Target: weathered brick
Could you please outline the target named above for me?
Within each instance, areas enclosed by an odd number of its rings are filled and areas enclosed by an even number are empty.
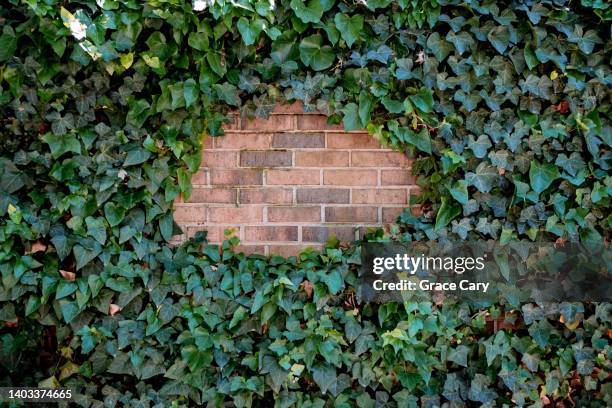
[[[290,114],[288,115],[282,114],[280,115],[273,115],[268,118],[259,118],[259,117],[252,119],[241,118],[241,130],[266,132],[267,131],[279,131],[294,130],[294,115]]]
[[[405,188],[401,189],[393,189],[378,188],[374,189],[352,189],[352,203],[357,204],[408,204],[408,189]]]
[[[322,133],[278,133],[273,135],[272,140],[272,147],[277,148],[325,148],[325,135]]]
[[[325,222],[378,222],[378,207],[332,207],[325,207]]]
[[[270,150],[266,151],[242,151],[240,154],[240,167],[287,167],[292,165],[292,152],[288,151],[279,151]]]
[[[217,149],[265,149],[270,148],[271,142],[271,134],[259,133],[226,133],[225,135],[214,138],[214,147]]]
[[[385,223],[392,223],[396,222],[398,217],[401,215],[405,208],[401,207],[387,207],[382,209],[382,222]]]
[[[411,160],[404,154],[399,152],[375,151],[351,151],[351,167],[409,167],[411,164]]]
[[[197,188],[197,187],[192,190],[191,196],[188,202],[195,203],[224,203],[237,204],[237,189],[219,188]]]
[[[206,222],[207,207],[197,206],[175,206],[173,212],[174,220],[178,223],[202,223]]]
[[[296,151],[296,166],[311,167],[345,167],[349,165],[349,152],[333,151],[326,151],[305,152]]]
[[[320,185],[320,170],[300,169],[289,169],[287,170],[266,170],[266,184],[271,185]]]
[[[196,226],[194,227],[187,227],[187,234],[190,239],[199,231],[207,231],[207,238],[209,242],[214,243],[219,243],[226,239],[230,236],[239,236],[240,227],[229,227],[207,226]],[[228,236],[224,235],[226,230],[229,230],[233,232]]]
[[[334,149],[379,149],[382,147],[379,142],[367,133],[327,133],[327,148]]]
[[[329,238],[333,236],[337,237],[340,241],[345,242],[353,241],[355,238],[355,228],[348,226],[336,226],[332,227],[314,226],[304,226],[302,229],[302,242],[326,242]]]
[[[268,255],[277,255],[285,257],[293,256],[297,256],[303,251],[308,248],[313,248],[319,251],[323,246],[320,244],[311,244],[305,245],[296,244],[292,245],[268,245]]]
[[[267,216],[268,222],[321,222],[321,208],[318,206],[312,206],[310,207],[268,207],[267,212],[268,210]]]
[[[281,114],[305,114],[303,105],[301,101],[297,101],[289,104],[277,104],[272,112],[272,115]]]
[[[210,207],[208,210],[210,223],[244,223],[259,222],[263,221],[263,208],[261,207],[245,206],[247,207]]]
[[[212,168],[233,168],[237,167],[237,151],[227,151],[207,150],[203,150],[202,155],[202,166]]]
[[[303,203],[318,203],[341,204],[345,204],[349,203],[350,195],[350,189],[332,188],[301,188],[296,191],[296,199],[298,204]]]
[[[327,124],[327,117],[324,115],[297,115],[297,129],[302,130],[340,130],[343,128],[342,125],[338,124],[333,125]]]
[[[193,175],[191,181],[193,185],[207,185],[208,183],[208,170],[203,168],[201,168],[194,174]]]
[[[291,204],[293,201],[293,190],[289,188],[284,188],[265,187],[261,188],[252,188],[240,189],[239,200],[240,204]]]
[[[325,170],[323,179],[325,185],[362,186],[377,185],[377,170]]]
[[[411,170],[406,169],[404,170],[381,170],[381,183],[383,186],[406,185],[414,185],[416,182],[416,178],[412,174]]]
[[[265,245],[238,245],[235,249],[235,253],[244,253],[245,255],[258,254],[263,255],[265,252]]]
[[[261,170],[249,169],[223,170],[213,169],[211,172],[211,184],[216,185],[263,185],[263,173]]]
[[[298,235],[298,226],[245,226],[245,242],[265,242],[269,241],[273,242],[284,241],[297,241]]]

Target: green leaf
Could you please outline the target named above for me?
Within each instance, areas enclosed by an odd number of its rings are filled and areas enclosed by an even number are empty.
[[[76,269],[82,269],[86,265],[97,257],[102,251],[101,246],[95,246],[91,249],[87,249],[80,245],[75,245],[73,248],[73,252],[75,257],[76,263]]]
[[[321,34],[314,34],[302,40],[299,46],[301,61],[307,66],[309,66],[316,71],[327,69],[332,65],[335,59],[335,54],[332,48],[327,45],[322,46],[323,40]]]
[[[453,219],[460,215],[462,211],[461,206],[454,202],[449,202],[448,197],[442,197],[441,200],[442,204],[437,214],[436,219],[434,230],[438,230],[444,227],[450,223]]]
[[[510,36],[510,32],[507,26],[498,26],[490,30],[487,37],[489,41],[497,51],[502,55],[509,46]]]
[[[468,185],[467,181],[463,180],[456,180],[453,184],[449,190],[454,199],[463,205],[467,205],[469,199],[468,192],[468,188],[467,190]]]
[[[141,147],[136,146],[128,150],[126,158],[123,164],[127,167],[128,166],[138,165],[144,163],[150,158],[151,154],[149,151]]]
[[[188,45],[193,48],[200,51],[204,51],[208,50],[209,46],[209,42],[207,33],[202,32],[191,32],[188,37]]]
[[[545,190],[551,185],[553,181],[560,177],[558,169],[554,164],[547,163],[545,164],[541,164],[535,160],[532,160],[529,172],[529,176],[531,188],[537,193],[539,194]]]
[[[400,140],[404,142],[414,146],[418,149],[424,152],[431,154],[431,138],[429,132],[424,126],[418,133],[407,127],[399,127],[397,130],[397,135]]]
[[[336,1],[334,0],[311,0],[307,2],[302,0],[291,0],[290,5],[291,9],[294,11],[296,16],[304,23],[319,23],[324,12],[330,9]]]
[[[6,61],[13,56],[16,50],[17,46],[17,39],[13,31],[14,30],[6,30],[0,37],[0,62]]]
[[[90,216],[85,219],[87,230],[87,234],[93,238],[102,245],[104,245],[107,239],[106,228],[104,222],[102,218],[95,218]]]
[[[433,111],[433,104],[434,104],[432,91],[428,88],[424,87],[419,90],[417,94],[409,96],[410,101],[422,112],[428,113]]]
[[[264,26],[263,22],[258,19],[251,21],[244,17],[241,17],[237,23],[237,28],[241,35],[243,40],[246,45],[251,45],[255,43],[261,32]]]
[[[110,226],[113,227],[119,225],[123,220],[125,216],[125,210],[123,207],[111,202],[107,202],[104,206],[105,217],[109,223]]]
[[[51,133],[47,133],[40,138],[49,145],[53,158],[56,159],[62,155],[68,152],[72,152],[76,154],[81,154],[81,144],[77,138],[75,134],[66,134],[59,136]]]
[[[360,129],[362,128],[360,119],[359,118],[358,109],[359,109],[357,104],[351,102],[345,105],[341,110],[344,115],[343,119],[344,129],[347,131]]]
[[[459,345],[449,353],[448,357],[448,361],[450,361],[462,366],[467,367],[468,365],[468,359],[467,361],[469,351],[469,347],[463,345]]]
[[[529,44],[528,43],[525,47],[523,52],[525,60],[529,69],[532,70],[537,66],[539,65],[539,61],[536,56]]]
[[[364,17],[361,15],[348,16],[348,15],[341,13],[335,14],[334,21],[337,28],[340,32],[340,34],[346,43],[349,48],[359,39],[363,29]]]

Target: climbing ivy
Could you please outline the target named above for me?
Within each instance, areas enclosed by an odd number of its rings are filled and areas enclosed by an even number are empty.
[[[300,100],[307,111],[318,110],[347,129],[365,128],[381,142],[415,157],[414,171],[420,178],[422,216],[406,211],[389,234],[373,230],[366,240],[525,239],[607,241],[610,227],[611,162],[610,91],[610,5],[602,1],[361,1],[127,0],[9,0],[0,10],[0,322],[1,385],[69,386],[78,391],[77,402],[84,406],[176,406],[194,404],[249,406],[310,407],[380,406],[549,405],[605,406],[610,404],[610,305],[606,303],[514,304],[508,297],[484,306],[432,301],[359,305],[354,298],[359,249],[330,243],[324,250],[286,259],[235,253],[236,238],[229,239],[220,247],[206,244],[205,235],[176,248],[167,243],[180,231],[172,220],[171,204],[179,195],[190,196],[190,177],[200,165],[202,138],[221,135],[231,108],[245,117],[267,116],[278,102]],[[499,318],[503,329],[491,335],[486,323]]]

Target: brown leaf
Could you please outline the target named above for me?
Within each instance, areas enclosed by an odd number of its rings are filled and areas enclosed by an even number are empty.
[[[6,327],[8,327],[13,328],[18,326],[18,320],[16,317],[15,319],[6,321],[4,323]]]
[[[69,281],[74,281],[76,278],[76,274],[73,272],[64,270],[60,270],[60,274],[61,274],[63,278]]]
[[[118,305],[114,304],[111,303],[109,306],[109,313],[112,317],[113,316],[121,310],[121,309]]]
[[[38,240],[34,242],[33,242],[31,246],[30,250],[26,250],[25,254],[31,254],[39,252],[45,252],[48,246],[39,240]]]
[[[566,114],[569,110],[569,102],[565,101],[561,101],[558,105],[554,105],[555,109],[560,113],[562,114]]]
[[[301,284],[300,286],[303,288],[307,295],[309,299],[312,297],[313,287],[312,283],[307,280],[304,280]]]

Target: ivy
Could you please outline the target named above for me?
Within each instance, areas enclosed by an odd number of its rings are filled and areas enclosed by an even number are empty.
[[[611,196],[610,57],[610,4],[599,1],[476,1],[432,0],[391,2],[174,0],[128,1],[9,1],[0,11],[0,322],[0,382],[4,385],[62,385],[78,390],[77,404],[84,406],[268,406],[333,406],[550,405],[609,406],[610,307],[609,303],[522,304],[510,290],[494,303],[477,305],[414,299],[401,304],[357,304],[354,295],[360,256],[358,248],[331,242],[321,252],[307,251],[298,258],[247,256],[237,251],[238,239],[229,237],[220,247],[208,244],[204,234],[179,247],[168,244],[179,229],[172,219],[172,201],[191,192],[191,175],[199,168],[203,139],[221,136],[231,108],[245,117],[266,116],[277,102],[300,100],[307,111],[318,110],[347,129],[365,128],[380,142],[414,157],[414,173],[419,177],[421,216],[406,210],[389,232],[368,231],[365,240],[444,240],[455,239],[608,241]],[[494,320],[504,328],[493,335],[486,327]]]

